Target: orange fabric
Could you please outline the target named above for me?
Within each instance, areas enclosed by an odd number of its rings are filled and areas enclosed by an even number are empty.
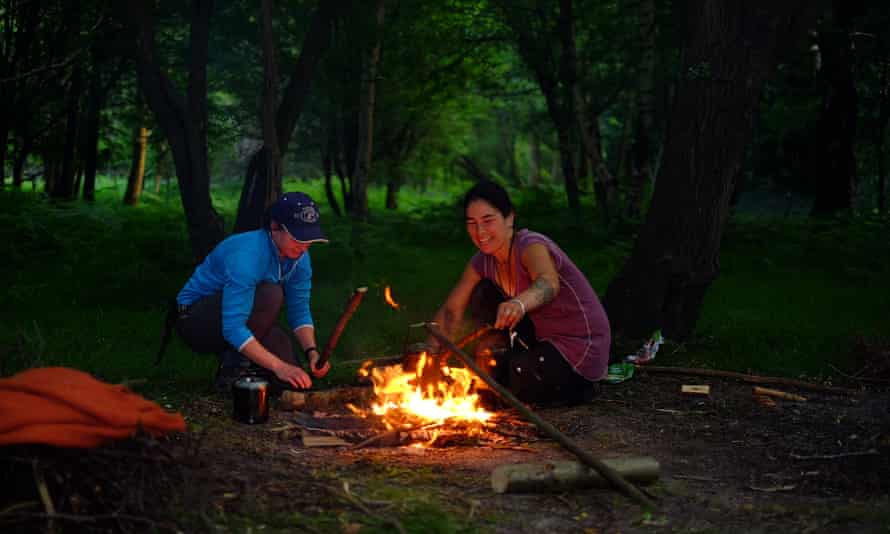
[[[124,386],[105,383],[82,371],[61,367],[30,369],[0,381],[0,445],[41,443],[55,446],[90,448],[111,440],[130,437],[140,428],[155,437],[172,432],[183,432],[187,428],[181,414],[167,412],[157,404],[133,392]]]

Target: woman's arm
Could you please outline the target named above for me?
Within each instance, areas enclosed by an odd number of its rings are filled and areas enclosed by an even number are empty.
[[[495,328],[514,328],[525,314],[534,309],[551,301],[558,294],[560,287],[559,276],[553,259],[545,245],[538,243],[533,243],[524,250],[520,258],[521,264],[527,271],[532,281],[529,287],[514,298],[501,304],[498,311]]]
[[[445,301],[433,317],[433,321],[439,325],[439,329],[449,338],[453,335],[463,316],[474,288],[481,278],[472,265],[468,263],[461,277],[452,289]],[[438,341],[430,337],[426,342],[433,347],[438,347]]]

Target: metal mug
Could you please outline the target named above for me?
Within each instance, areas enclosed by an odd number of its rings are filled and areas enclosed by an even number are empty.
[[[237,421],[248,424],[265,423],[269,417],[269,383],[266,379],[256,376],[246,376],[238,379],[232,384],[233,404],[233,418]]]

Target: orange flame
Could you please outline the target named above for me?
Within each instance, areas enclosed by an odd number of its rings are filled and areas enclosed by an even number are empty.
[[[387,304],[393,308],[398,310],[401,306],[393,300],[391,293],[391,289],[390,286],[386,286],[384,292],[384,297]]]
[[[376,401],[369,410],[353,409],[360,415],[375,415],[381,417],[387,428],[391,429],[407,425],[415,427],[432,424],[441,424],[446,422],[483,423],[494,415],[479,406],[479,399],[474,390],[474,377],[470,370],[462,368],[441,367],[443,379],[428,385],[425,390],[421,386],[420,379],[425,365],[430,365],[426,353],[421,353],[415,372],[405,372],[401,364],[386,367],[372,368],[370,374],[374,389]]]

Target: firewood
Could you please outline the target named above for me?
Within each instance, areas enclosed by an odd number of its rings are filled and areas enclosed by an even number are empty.
[[[528,463],[499,465],[493,471],[491,477],[492,488],[497,493],[518,493],[561,492],[583,488],[607,488],[611,484],[594,470],[577,461],[555,461],[543,463]],[[660,464],[653,457],[629,457],[627,458],[603,459],[602,462],[617,472],[628,481],[643,484],[653,483],[660,475]]]
[[[778,398],[785,400],[793,401],[806,402],[807,398],[803,396],[782,391],[763,387],[755,386],[753,389],[753,395],[766,396]]]
[[[302,439],[304,447],[308,448],[319,447],[328,447],[349,446],[350,443],[334,436],[324,435],[313,435],[304,431],[302,434]]]
[[[444,334],[432,323],[425,323],[425,327],[441,343],[452,352],[503,400],[515,409],[544,433],[555,440],[563,447],[577,457],[586,465],[594,469],[615,488],[619,490],[645,508],[651,510],[656,508],[653,501],[632,484],[627,481],[618,473],[560,431],[553,425],[531,410],[502,385],[496,381],[476,363],[474,358],[468,355]]]
[[[709,396],[710,392],[710,385],[685,385],[681,385],[681,393],[686,395],[697,396]]]
[[[278,410],[289,411],[297,410],[306,411],[329,411],[342,408],[348,403],[361,405],[373,398],[373,389],[369,387],[344,387],[325,390],[293,391],[283,391],[277,406]]]
[[[769,397],[764,395],[755,395],[755,399],[759,405],[768,408],[774,408],[777,406],[776,402]]]

